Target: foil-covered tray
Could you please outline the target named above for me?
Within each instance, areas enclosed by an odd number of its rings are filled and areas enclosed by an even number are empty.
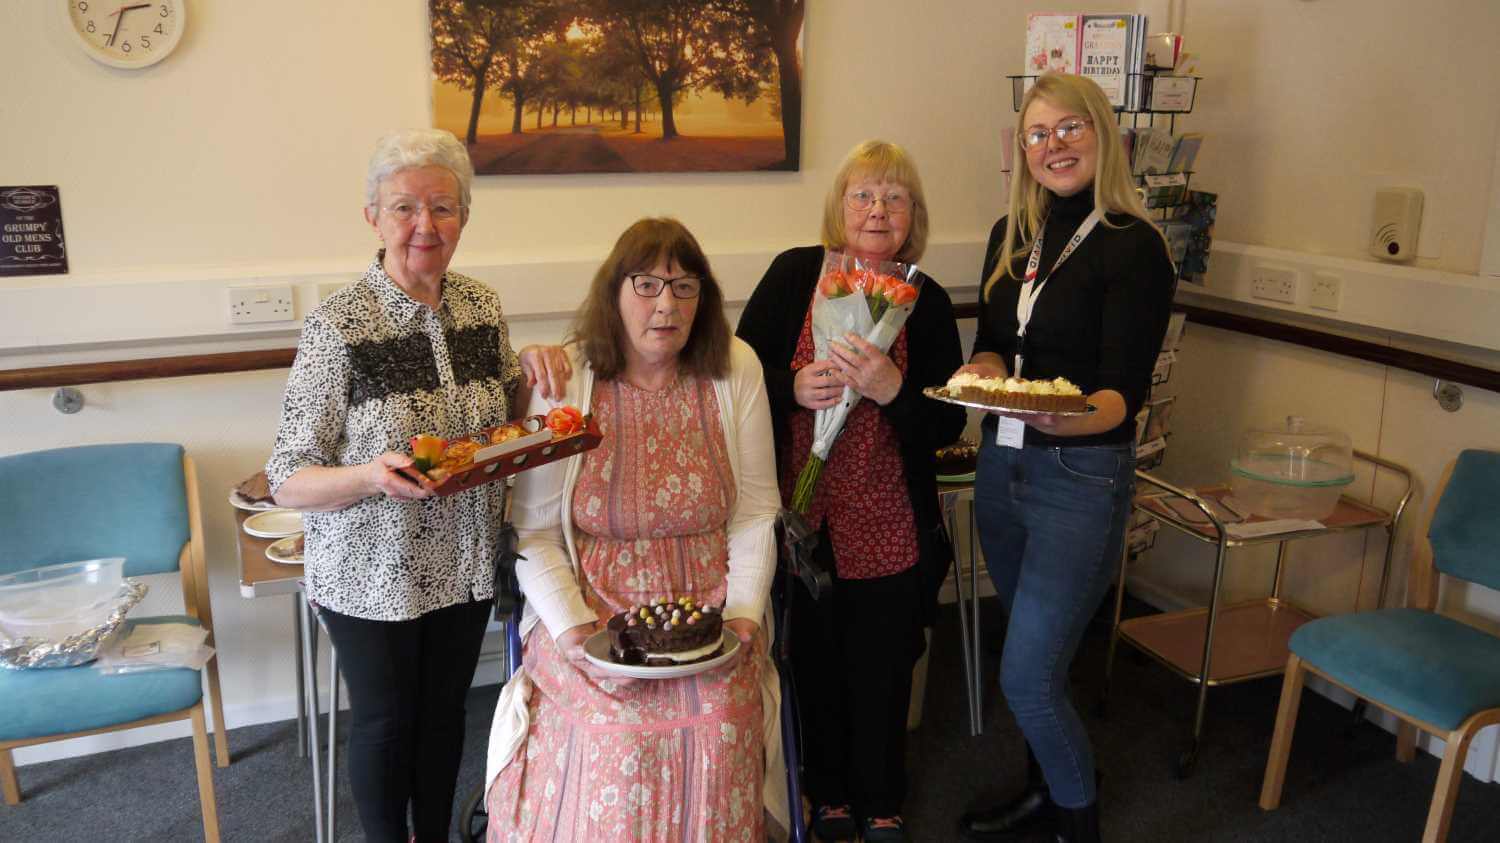
[[[12,669],[65,668],[88,663],[96,658],[100,649],[118,634],[125,616],[146,594],[148,587],[145,583],[126,579],[114,599],[119,602],[106,621],[92,628],[57,641],[34,637],[26,637],[15,639],[0,639],[0,667]]]

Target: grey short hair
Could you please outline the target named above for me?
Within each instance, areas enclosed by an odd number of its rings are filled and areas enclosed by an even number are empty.
[[[466,148],[451,132],[438,129],[403,129],[387,134],[378,141],[368,166],[366,186],[368,208],[377,205],[379,184],[401,170],[431,166],[443,167],[453,173],[460,189],[462,205],[466,208],[470,205],[474,169]]]

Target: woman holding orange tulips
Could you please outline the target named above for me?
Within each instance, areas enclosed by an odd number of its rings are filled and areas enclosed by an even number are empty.
[[[957,438],[966,422],[964,409],[923,399],[922,388],[942,384],[963,359],[950,298],[939,284],[918,272],[915,284],[824,270],[827,255],[839,253],[862,262],[917,261],[925,248],[929,219],[916,167],[902,147],[877,140],[857,145],[839,168],[825,205],[822,246],[794,248],[777,256],[747,303],[737,332],[760,356],[770,400],[783,502],[790,504],[814,439],[815,412],[840,404],[846,385],[863,397],[849,413],[804,507],[810,524],[821,531],[817,554],[833,575],[833,588],[817,602],[799,585],[792,596],[793,666],[801,710],[805,791],[815,805],[814,830],[821,840],[853,840],[858,832],[870,843],[907,840],[900,813],[906,789],[904,751],[912,669],[925,644],[921,629],[935,611],[937,589],[952,555],[941,525],[932,452]],[[816,355],[812,324],[815,298],[838,299],[857,290],[893,306],[916,304],[886,351],[854,333],[829,343],[827,356]]]

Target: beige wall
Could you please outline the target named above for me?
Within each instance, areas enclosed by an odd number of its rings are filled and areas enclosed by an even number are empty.
[[[1439,276],[1434,270],[1471,274],[1478,268],[1490,203],[1500,105],[1490,88],[1488,62],[1500,37],[1500,6],[1478,0],[1415,5],[1391,0],[1359,4],[1198,0],[1173,4],[1189,49],[1206,55],[1197,107],[1178,127],[1207,134],[1194,183],[1220,194],[1215,240],[1358,259],[1385,273],[1363,257],[1375,188],[1386,185],[1420,186],[1427,200],[1420,261],[1402,275],[1415,285],[1430,285],[1432,302],[1458,279]],[[1178,395],[1163,477],[1184,485],[1226,482],[1237,438],[1245,429],[1298,414],[1348,431],[1355,447],[1404,465],[1415,473],[1417,490],[1397,544],[1387,603],[1402,601],[1412,545],[1425,534],[1433,487],[1460,448],[1500,449],[1500,394],[1467,387],[1460,412],[1443,412],[1433,398],[1431,377],[1190,323],[1167,392]],[[1345,277],[1345,311],[1361,310],[1363,325],[1339,324],[1334,313],[1227,303],[1235,278],[1209,276],[1210,295],[1192,300],[1500,369],[1500,315],[1491,298],[1478,300],[1492,315],[1475,318],[1480,349],[1367,326],[1427,324],[1440,336],[1445,314],[1418,299],[1369,309],[1349,296],[1385,293],[1350,282],[1357,274],[1341,263],[1331,268]],[[1386,541],[1379,531],[1293,544],[1284,589],[1290,600],[1322,614],[1375,606]],[[1202,605],[1212,588],[1212,548],[1163,531],[1156,547],[1131,574],[1138,591],[1161,605]],[[1225,599],[1247,599],[1269,594],[1274,570],[1274,546],[1232,552],[1225,580]],[[1461,584],[1444,591],[1443,607],[1493,631],[1500,631],[1500,594]],[[1360,468],[1350,494],[1388,509],[1396,504],[1402,487],[1390,472]],[[1468,771],[1486,780],[1496,777],[1496,730],[1490,728],[1471,751]],[[1472,285],[1493,293],[1494,280],[1480,277]],[[1288,266],[1288,253],[1267,258]],[[1234,272],[1248,260],[1235,255]],[[1447,314],[1466,321],[1475,313]]]
[[[1430,3],[1378,0],[1354,4],[1316,0],[1179,0],[1187,49],[1204,53],[1203,84],[1194,114],[1183,125],[1209,134],[1198,160],[1204,184],[1221,192],[1216,236],[1227,240],[1323,254],[1364,257],[1375,188],[1396,185],[1422,187],[1426,198],[1421,264],[1471,274],[1479,265],[1494,166],[1500,101],[1494,94],[1491,61],[1500,37],[1500,8],[1490,0],[1440,0]]]
[[[153,70],[132,74],[97,66],[72,45],[52,2],[0,3],[0,29],[9,35],[0,113],[0,184],[60,184],[73,275],[0,281],[0,312],[11,302],[67,302],[25,325],[0,317],[0,367],[290,343],[295,331],[180,338],[163,305],[213,282],[353,273],[367,262],[375,242],[359,217],[364,160],[376,136],[393,126],[426,124],[428,113],[424,3],[297,2],[213,3],[196,1],[180,52]],[[1199,108],[1179,129],[1208,132],[1196,184],[1220,192],[1219,239],[1358,258],[1362,251],[1371,194],[1382,183],[1417,184],[1427,191],[1430,266],[1470,274],[1478,264],[1500,104],[1485,88],[1500,13],[1486,0],[1453,0],[1433,9],[1396,1],[1180,2],[1056,4],[1054,10],[1145,10],[1159,21],[1178,20],[1192,50],[1205,55]],[[728,284],[743,296],[772,252],[815,239],[821,196],[843,152],[862,137],[882,136],[907,144],[923,167],[944,283],[969,287],[985,235],[1002,205],[998,133],[1013,121],[1005,75],[1020,67],[1024,15],[1035,3],[958,0],[919,4],[889,0],[813,0],[807,18],[804,171],[772,174],[481,178],[457,265],[489,267],[515,312],[518,342],[557,338],[570,288],[549,283],[551,299],[528,286],[526,269],[588,266],[630,219],[652,212],[679,215],[732,271]],[[199,462],[230,719],[235,725],[291,715],[293,693],[287,601],[246,601],[237,596],[231,513],[216,503],[233,483],[257,468],[271,442],[285,373],[265,372],[85,387],[88,407],[75,417],[53,412],[48,389],[0,393],[0,453],[110,440],[169,439],[184,442]],[[1424,378],[1208,329],[1191,328],[1173,387],[1182,394],[1166,476],[1191,482],[1220,479],[1232,436],[1247,424],[1296,410],[1349,429],[1358,445],[1414,466],[1425,486],[1460,445],[1499,445],[1497,396],[1474,391],[1459,415],[1437,411]],[[1339,547],[1334,560],[1292,575],[1288,589],[1318,608],[1337,609],[1357,590],[1369,606],[1372,545]],[[68,330],[71,309],[108,292],[112,318],[139,330],[123,345],[49,345]],[[1206,588],[1202,564],[1166,541],[1140,574],[1163,595],[1198,600]],[[1269,575],[1253,561],[1230,581],[1235,594],[1251,594]],[[1480,615],[1500,620],[1497,602],[1461,596]],[[170,588],[158,587],[146,608],[171,606]]]
[[[424,2],[379,3],[266,1],[252,4],[189,2],[190,27],[178,52],[154,69],[132,74],[98,66],[74,47],[53,2],[0,3],[0,29],[13,39],[5,52],[6,94],[0,101],[0,184],[60,184],[73,274],[36,279],[0,279],[0,312],[27,318],[0,318],[0,368],[292,344],[296,331],[232,332],[219,319],[220,299],[202,291],[226,283],[351,276],[366,265],[376,242],[360,217],[365,160],[379,133],[429,121]],[[999,151],[990,143],[1010,114],[994,106],[1005,86],[1000,76],[1020,61],[1021,4],[975,1],[937,4],[814,2],[806,23],[803,172],[762,173],[481,178],[456,265],[478,269],[503,292],[517,343],[557,340],[591,270],[623,226],[643,213],[679,215],[699,236],[734,293],[743,298],[776,250],[816,241],[822,197],[844,152],[865,137],[883,136],[907,145],[922,168],[933,208],[932,265],[951,287],[970,285],[989,226],[1001,208]],[[184,443],[198,462],[229,720],[234,725],[288,717],[294,709],[289,598],[248,601],[238,595],[232,514],[222,502],[229,488],[262,464],[274,434],[285,371],[86,386],[84,412],[66,417],[50,409],[51,390],[0,391],[0,453],[96,442],[170,439]],[[168,583],[158,583],[141,611],[169,610],[176,600]],[[55,747],[17,752],[23,763],[55,754]]]

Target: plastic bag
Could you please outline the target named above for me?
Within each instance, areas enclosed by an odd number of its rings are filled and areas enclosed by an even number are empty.
[[[209,633],[202,627],[185,623],[135,623],[129,624],[128,628],[100,651],[95,666],[100,672],[107,674],[120,674],[146,671],[185,668],[201,670],[215,651],[205,644]]]
[[[56,640],[34,637],[6,639],[4,633],[0,631],[0,667],[11,669],[41,669],[73,667],[94,660],[98,652],[118,636],[126,614],[143,598],[148,589],[147,585],[132,579],[124,579],[117,595],[109,601],[109,615],[102,623],[84,631]]]

